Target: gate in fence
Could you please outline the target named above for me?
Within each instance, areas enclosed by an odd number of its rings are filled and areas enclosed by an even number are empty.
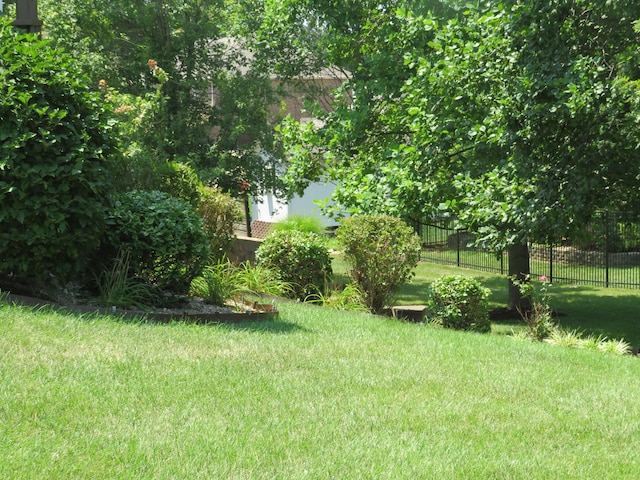
[[[532,276],[547,276],[551,282],[602,286],[624,288],[640,288],[640,217],[636,214],[613,212],[600,212],[581,232],[570,239],[565,239],[555,244],[546,245],[533,243],[529,245]],[[415,228],[422,241],[421,260],[507,275],[508,271],[508,256],[506,252],[497,252],[473,246],[475,237],[465,230],[455,227],[455,218],[427,219],[416,223]]]

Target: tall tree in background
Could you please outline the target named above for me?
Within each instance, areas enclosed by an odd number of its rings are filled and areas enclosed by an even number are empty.
[[[497,250],[510,249],[513,274],[528,272],[527,241],[554,241],[583,226],[596,209],[616,204],[637,202],[640,179],[637,78],[637,37],[632,20],[640,17],[640,7],[630,1],[604,3],[585,0],[511,2],[466,9],[448,20],[439,14],[418,15],[408,9],[383,18],[369,18],[357,47],[360,55],[350,84],[351,100],[327,115],[323,129],[306,131],[302,139],[315,147],[291,149],[291,180],[324,175],[338,182],[334,210],[379,211],[416,218],[426,215],[456,214],[464,225],[476,233],[479,242]],[[511,307],[519,301],[516,291],[512,291]]]
[[[270,106],[275,101],[268,74],[257,71],[252,67],[251,57],[242,50],[241,45],[228,39],[234,20],[228,4],[223,0],[199,0],[187,2],[176,0],[113,0],[41,0],[41,10],[47,36],[56,44],[73,53],[97,84],[100,79],[124,94],[142,95],[157,88],[157,80],[146,65],[151,58],[167,72],[167,80],[163,85],[163,121],[155,130],[154,154],[161,161],[169,160],[187,163],[197,168],[206,179],[220,183],[234,193],[242,181],[256,189],[267,188],[271,178],[269,165],[262,162],[258,150],[271,148]],[[253,159],[252,168],[244,169],[244,178],[238,178],[239,164]]]

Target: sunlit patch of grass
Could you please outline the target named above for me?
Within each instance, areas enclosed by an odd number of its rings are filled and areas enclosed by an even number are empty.
[[[636,478],[640,472],[640,462],[636,454],[640,445],[638,359],[550,346],[539,342],[518,342],[504,336],[462,333],[370,315],[354,314],[298,303],[281,303],[279,320],[229,325],[156,324],[124,321],[109,317],[86,317],[0,305],[0,478],[408,478]]]

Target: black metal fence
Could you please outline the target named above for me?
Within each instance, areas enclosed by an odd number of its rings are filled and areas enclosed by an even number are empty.
[[[552,282],[626,288],[640,288],[640,215],[615,212],[601,212],[577,235],[553,245],[529,244],[532,276],[545,276]],[[434,219],[417,223],[416,229],[422,240],[421,260],[507,275],[508,271],[508,256],[506,252],[497,252],[473,247],[474,237],[467,230],[455,228],[455,221],[451,218]]]

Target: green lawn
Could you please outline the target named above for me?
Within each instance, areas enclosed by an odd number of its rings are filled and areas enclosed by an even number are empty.
[[[562,315],[557,318],[562,327],[581,330],[588,334],[600,335],[618,339],[623,338],[634,347],[640,347],[640,290],[555,284],[550,287],[551,307]],[[490,299],[492,307],[505,307],[507,303],[507,280],[505,276],[454,267],[449,267],[431,263],[421,262],[416,271],[416,275],[411,283],[402,288],[397,299],[397,304],[425,304],[429,284],[443,274],[460,274],[472,276],[480,281],[493,292]],[[493,325],[493,332],[498,333],[508,333],[523,326],[517,321],[503,321]],[[338,262],[337,267],[339,271],[345,268],[344,264]]]
[[[475,268],[489,272],[502,273],[506,275],[508,268],[508,259],[506,255],[502,260],[486,252],[469,250],[463,250],[459,253],[450,249],[428,250],[422,252],[422,258],[428,262],[432,262],[437,264]],[[588,285],[605,285],[607,280],[607,269],[604,267],[576,265],[555,261],[553,265],[553,278],[559,283],[568,283],[570,279],[582,279],[581,283]],[[638,284],[640,280],[640,267],[613,267],[608,268],[608,283],[613,286],[620,286]],[[539,275],[551,275],[549,260],[542,260],[532,257],[530,261],[531,271]]]
[[[634,479],[640,477],[640,359],[518,341],[503,335],[466,334],[366,315],[350,314],[293,303],[282,303],[279,320],[230,326],[160,325],[119,321],[109,317],[90,318],[0,305],[0,478],[91,478],[316,479],[333,478],[366,479],[524,479]],[[601,297],[607,306],[609,298],[596,291],[595,306]],[[416,292],[407,291],[405,299],[413,302]]]

